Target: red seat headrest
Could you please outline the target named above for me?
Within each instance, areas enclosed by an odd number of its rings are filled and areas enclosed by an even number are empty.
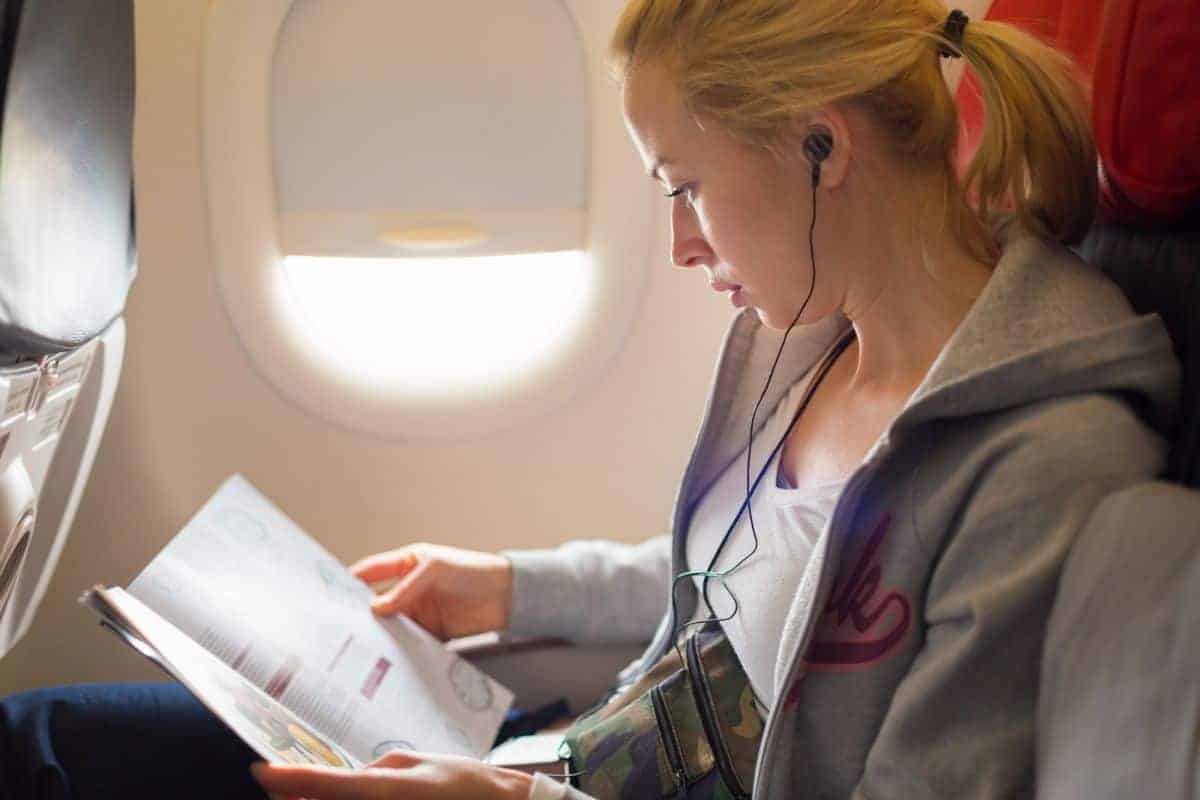
[[[995,0],[986,19],[1012,23],[1042,38],[1072,56],[1092,86],[1093,124],[1100,158],[1103,219],[1139,225],[1170,224],[1200,209],[1200,0]],[[959,87],[958,102],[965,132],[960,161],[977,147],[983,113],[975,81],[969,70]]]

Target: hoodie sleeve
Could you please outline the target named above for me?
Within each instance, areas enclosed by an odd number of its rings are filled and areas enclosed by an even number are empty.
[[[953,798],[963,800],[1033,796],[1037,694],[1043,643],[1061,569],[1077,536],[1104,495],[1160,473],[1166,457],[1163,440],[1143,425],[1126,405],[1114,398],[1094,395],[1060,403],[1038,416],[1037,425],[1013,437],[973,479],[974,488],[952,518],[930,577],[924,608],[925,641],[897,687],[852,797],[856,800],[886,800],[890,798]]]
[[[665,612],[671,552],[670,536],[664,535],[636,545],[594,540],[573,541],[551,550],[516,550],[503,553],[512,563],[514,576],[512,609],[509,630],[520,635],[558,636],[580,643],[629,642],[649,641]]]

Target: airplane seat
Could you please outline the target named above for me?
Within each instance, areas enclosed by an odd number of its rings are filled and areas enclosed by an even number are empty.
[[[1044,645],[1037,715],[1037,797],[1050,798],[1200,797],[1200,754],[1195,745],[1200,723],[1200,519],[1200,327],[1200,129],[1200,33],[1195,2],[1149,0],[995,0],[987,18],[1012,21],[1053,40],[1091,77],[1093,122],[1100,159],[1102,202],[1098,221],[1076,250],[1120,285],[1138,313],[1158,312],[1166,325],[1183,368],[1180,412],[1171,436],[1167,470],[1161,480],[1128,487],[1106,497],[1092,515],[1066,559]]]
[[[1163,319],[1184,369],[1181,415],[1173,434],[1167,480],[1200,487],[1200,316],[1193,310],[1200,307],[1200,154],[1200,47],[1199,3],[1161,0],[993,0],[986,19],[1009,22],[1038,35],[1072,57],[1091,88],[1093,128],[1100,159],[1101,203],[1096,224],[1076,250],[1090,263],[1100,268],[1122,288],[1138,313],[1157,312]],[[978,86],[970,73],[965,74],[956,95],[965,134],[958,159],[963,164],[978,144],[983,114]]]
[[[1110,221],[1095,226],[1079,251],[1116,281],[1139,312],[1155,311],[1163,317],[1183,367],[1182,401],[1163,480],[1135,485],[1108,496],[1093,513],[1066,560],[1044,646],[1038,714],[1037,797],[1052,800],[1072,798],[1200,798],[1200,754],[1195,745],[1200,723],[1200,490],[1200,238],[1200,214],[1192,214],[1161,229]],[[1192,107],[1200,112],[1200,95],[1192,92]]]
[[[110,409],[122,361],[124,334],[122,312],[135,271],[131,169],[134,92],[133,0],[0,0],[0,657],[9,651],[30,627],[69,532]]]
[[[1164,481],[1135,485],[1108,496],[1097,508],[1069,554],[1060,582],[1044,646],[1037,710],[1037,797],[1047,800],[1086,798],[1200,798],[1200,754],[1196,747],[1196,732],[1200,730],[1200,518],[1200,492]]]

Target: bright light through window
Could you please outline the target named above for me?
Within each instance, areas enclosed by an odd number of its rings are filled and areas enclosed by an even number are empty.
[[[511,380],[553,356],[571,338],[579,323],[590,293],[592,276],[590,260],[580,251],[455,259],[401,259],[286,257],[284,269],[294,299],[306,320],[313,343],[341,370],[359,379],[413,393],[442,393],[480,388]]]

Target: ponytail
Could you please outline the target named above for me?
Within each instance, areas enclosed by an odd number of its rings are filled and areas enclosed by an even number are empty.
[[[1098,199],[1097,157],[1085,95],[1068,58],[1014,27],[1000,23],[972,21],[964,30],[961,51],[979,82],[986,116],[979,147],[969,164],[962,179],[963,190],[980,214],[1010,204],[1022,226],[1045,238],[1072,244],[1082,239],[1092,223]]]

